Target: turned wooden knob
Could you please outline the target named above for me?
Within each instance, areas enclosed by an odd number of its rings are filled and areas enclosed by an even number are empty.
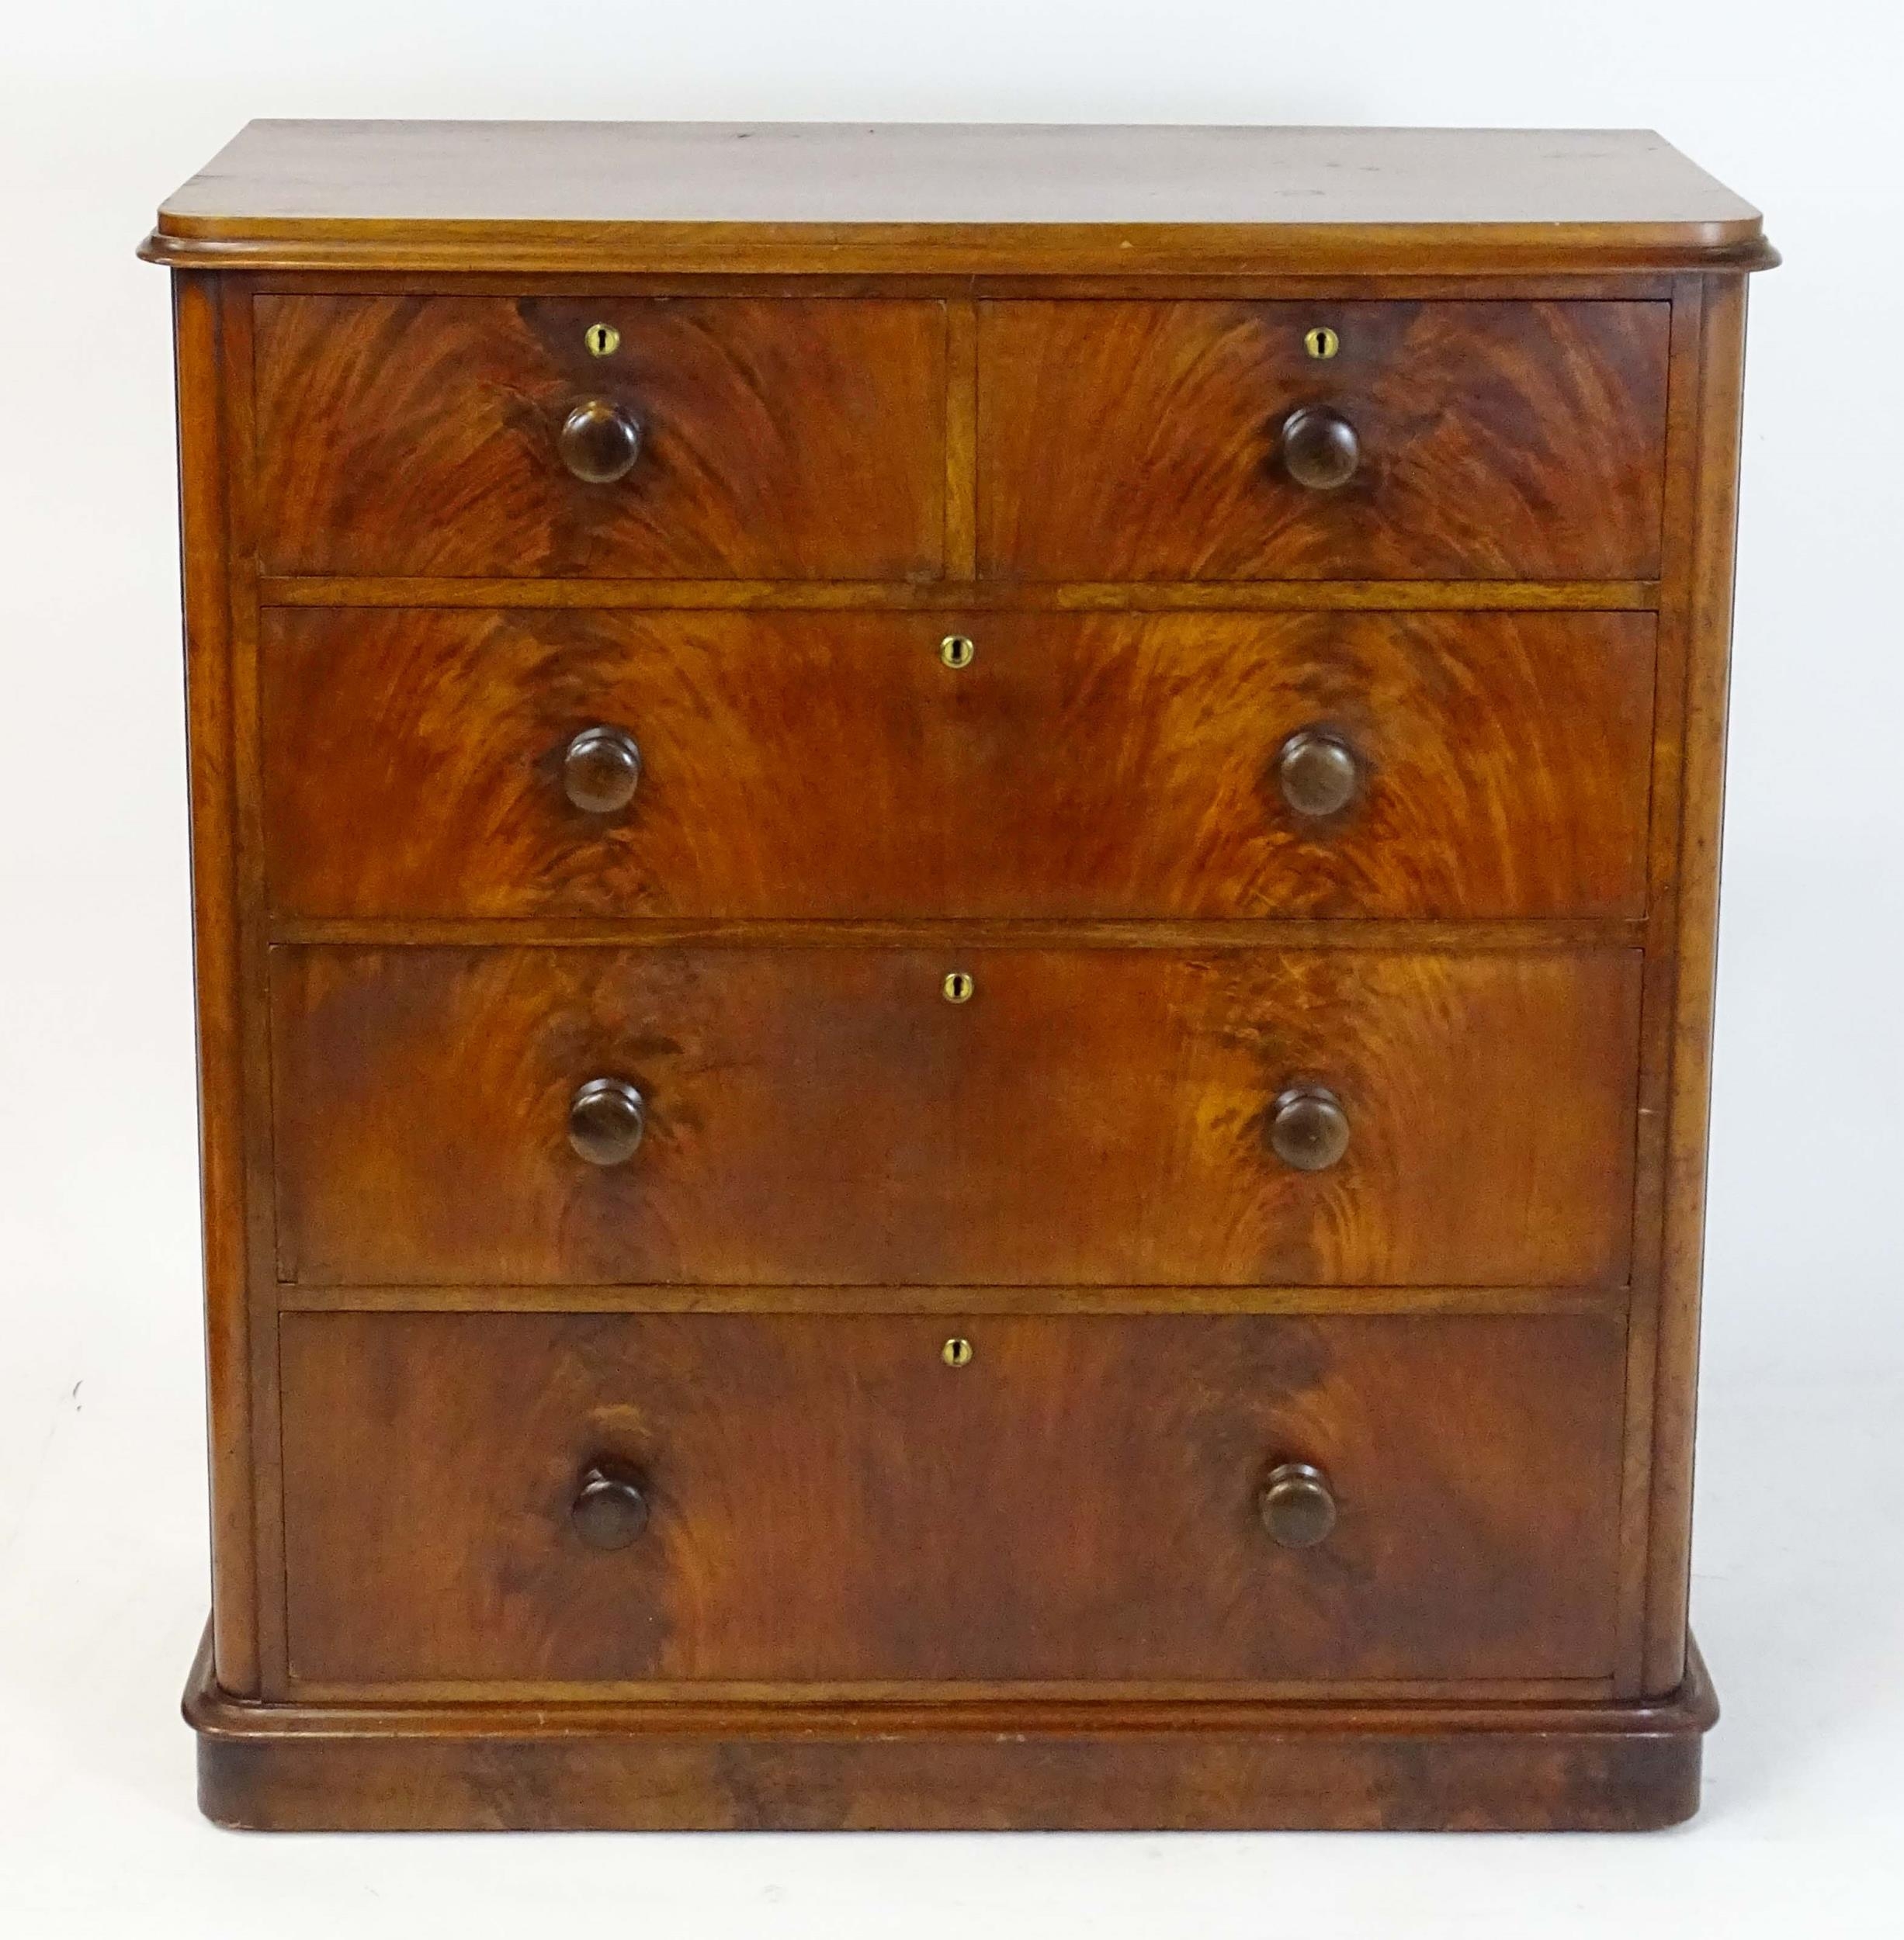
[[[611,1550],[628,1547],[643,1533],[649,1518],[649,1506],[637,1473],[625,1464],[606,1458],[591,1464],[581,1474],[571,1508],[571,1521],[582,1541],[598,1550]]]
[[[587,483],[601,484],[615,482],[626,475],[636,462],[641,449],[642,431],[639,421],[625,407],[609,400],[590,399],[571,409],[558,434],[557,447],[562,462],[574,476]]]
[[[1272,1103],[1268,1141],[1277,1157],[1292,1169],[1315,1173],[1334,1166],[1343,1156],[1349,1143],[1350,1126],[1340,1101],[1333,1092],[1322,1086],[1300,1086],[1285,1090]]]
[[[1266,1532],[1276,1543],[1286,1548],[1307,1548],[1321,1543],[1332,1531],[1337,1521],[1337,1505],[1327,1477],[1320,1468],[1304,1462],[1285,1462],[1271,1470],[1257,1496],[1258,1512]]]
[[[1353,800],[1361,785],[1361,766],[1351,747],[1340,738],[1321,730],[1304,729],[1291,735],[1279,750],[1276,766],[1280,790],[1290,809],[1306,817],[1320,818],[1337,814]]]
[[[642,773],[642,758],[637,743],[624,729],[610,726],[595,726],[580,731],[571,740],[563,756],[562,783],[567,800],[577,809],[597,815],[616,812],[626,807],[636,792]]]
[[[1282,424],[1280,453],[1285,470],[1295,482],[1312,490],[1330,490],[1344,486],[1356,473],[1360,460],[1360,443],[1353,426],[1339,414],[1324,407],[1306,407],[1292,412]]]
[[[568,1111],[568,1138],[577,1155],[594,1166],[610,1166],[629,1159],[640,1144],[645,1131],[645,1103],[638,1089],[622,1079],[603,1077],[588,1081],[574,1094]]]

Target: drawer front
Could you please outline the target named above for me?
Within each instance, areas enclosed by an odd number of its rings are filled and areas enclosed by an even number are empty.
[[[890,579],[936,573],[943,553],[944,311],[931,302],[261,296],[255,308],[260,553],[265,570],[283,573]],[[594,355],[588,332],[602,324],[617,334],[612,355]],[[637,429],[632,464],[623,476],[595,476],[630,456],[626,425]],[[571,413],[598,407],[565,439]],[[571,471],[565,450],[591,475]]]
[[[1641,614],[1051,615],[536,612],[274,609],[265,616],[262,682],[269,883],[279,911],[307,916],[668,916],[754,917],[1352,916],[1460,918],[1631,915],[1643,909],[1655,622]],[[605,728],[621,738],[623,771],[603,775],[589,751]],[[939,649],[949,633],[974,641],[970,664],[949,669]]]
[[[1375,952],[801,949],[309,948],[272,951],[279,1249],[283,1277],[314,1283],[688,1282],[772,1284],[1587,1284],[1623,1280],[1628,1252],[1640,959],[1637,951],[1440,954]],[[571,1141],[633,1129],[627,1100],[577,1093],[598,1079],[638,1090],[646,1114],[638,1146],[617,1163],[584,1161]]]
[[[337,1685],[463,1681],[1233,1681],[1598,1678],[1611,1673],[1623,1330],[1606,1316],[969,1318],[966,1365],[945,1365],[946,1321],[928,1317],[335,1314],[287,1315],[281,1335],[290,1668],[300,1682]],[[1282,1488],[1264,1518],[1267,1478],[1295,1462],[1321,1471]]]
[[[1030,579],[1651,578],[1659,573],[1669,304],[1639,302],[1303,303],[1024,302],[983,305],[980,331],[980,562],[986,574]],[[1334,334],[1334,355],[1312,356],[1307,339],[1318,328]]]

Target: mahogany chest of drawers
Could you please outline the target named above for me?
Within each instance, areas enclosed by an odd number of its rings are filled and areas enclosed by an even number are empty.
[[[1755,213],[1652,136],[1358,131],[257,123],[164,208],[145,253],[175,271],[213,1456],[213,1620],[188,1701],[210,1814],[258,1827],[1642,1827],[1689,1814],[1712,1700],[1685,1626],[1705,1127],[1745,277],[1773,260]]]

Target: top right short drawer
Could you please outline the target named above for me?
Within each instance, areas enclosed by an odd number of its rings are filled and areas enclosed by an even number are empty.
[[[1079,301],[990,302],[980,308],[978,561],[983,576],[1031,580],[1652,580],[1659,573],[1670,305],[1660,300],[1338,302]]]

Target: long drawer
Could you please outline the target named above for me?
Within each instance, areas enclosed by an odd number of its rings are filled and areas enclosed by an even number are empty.
[[[262,686],[268,877],[276,908],[300,916],[503,917],[558,914],[771,917],[1296,916],[1469,918],[1633,915],[1644,909],[1655,622],[1646,614],[1058,615],[530,612],[285,609],[265,616]]]
[[[275,949],[271,971],[279,1260],[283,1278],[313,1283],[694,1282],[769,1284],[1572,1284],[1622,1281],[1628,1259],[1641,955],[1632,949],[1438,954],[1383,951],[798,948],[311,947]]]
[[[1487,1317],[972,1318],[947,1356],[948,1322],[927,1317],[324,1313],[286,1315],[281,1340],[290,1670],[302,1684],[972,1681],[1599,1678],[1611,1672],[1624,1331],[1613,1317],[1585,1313]]]

